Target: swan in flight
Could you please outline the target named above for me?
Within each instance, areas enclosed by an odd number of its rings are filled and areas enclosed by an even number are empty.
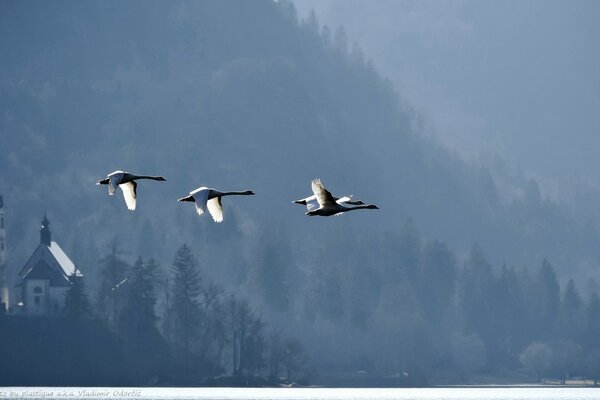
[[[308,211],[312,211],[320,207],[317,200],[316,195],[312,195],[303,199],[293,201],[293,203],[304,205],[307,207]],[[359,200],[352,200],[353,195],[346,195],[348,196],[339,197],[333,196],[334,200],[339,204],[344,205],[363,205],[364,203]]]
[[[205,187],[201,187],[191,192],[188,196],[178,199],[178,201],[183,201],[194,202],[197,213],[200,215],[204,214],[205,210],[208,210],[215,222],[219,223],[223,221],[223,212],[221,198],[225,196],[236,195],[256,195],[253,191],[249,190],[240,192],[222,192],[212,188]]]
[[[135,175],[128,172],[118,170],[108,174],[106,178],[101,180],[96,183],[98,185],[108,185],[109,195],[113,195],[118,187],[120,187],[123,193],[126,204],[128,209],[133,211],[136,207],[137,191],[137,185],[136,180],[143,179],[148,179],[160,181],[166,181],[166,179],[160,176],[151,176]]]
[[[307,212],[306,215],[311,216],[327,216],[338,215],[348,211],[363,209],[380,209],[375,205],[361,205],[350,207],[345,206],[338,201],[331,194],[323,185],[319,179],[314,179],[310,185],[318,203],[319,208]]]

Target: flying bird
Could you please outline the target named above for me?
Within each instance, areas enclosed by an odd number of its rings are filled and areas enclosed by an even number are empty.
[[[223,212],[221,198],[225,196],[236,195],[256,195],[253,191],[249,190],[238,192],[222,192],[212,188],[205,187],[201,187],[191,192],[188,196],[178,199],[180,201],[194,202],[196,210],[199,215],[203,215],[207,209],[215,222],[219,223],[223,221]]]
[[[309,211],[317,209],[320,206],[317,200],[316,195],[312,195],[303,199],[293,201],[293,203],[305,205]],[[353,195],[346,195],[348,196],[339,197],[333,196],[334,200],[339,204],[344,205],[361,205],[366,204],[359,200],[352,200]]]
[[[312,216],[326,216],[339,215],[345,212],[361,209],[380,209],[375,205],[361,205],[350,207],[345,206],[338,201],[336,199],[323,185],[319,179],[312,179],[311,187],[320,208],[308,211],[305,215]]]
[[[159,181],[166,181],[166,179],[160,176],[151,176],[135,175],[128,172],[120,171],[115,171],[109,174],[108,174],[106,178],[101,180],[96,183],[98,185],[108,185],[109,196],[114,194],[118,186],[121,188],[128,209],[133,211],[136,207],[137,191],[137,185],[136,180],[145,179],[149,179]]]

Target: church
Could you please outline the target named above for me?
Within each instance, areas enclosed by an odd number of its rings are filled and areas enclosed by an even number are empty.
[[[62,315],[64,307],[66,293],[71,284],[71,276],[82,277],[81,272],[56,242],[52,241],[48,218],[44,215],[40,232],[40,243],[22,269],[19,274],[18,281],[15,287],[16,306],[14,312],[21,315],[38,316],[57,316]]]

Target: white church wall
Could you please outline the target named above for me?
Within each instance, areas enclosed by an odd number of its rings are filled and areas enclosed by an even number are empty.
[[[24,282],[23,293],[23,313],[30,315],[48,315],[49,299],[49,280],[34,279],[30,279]]]

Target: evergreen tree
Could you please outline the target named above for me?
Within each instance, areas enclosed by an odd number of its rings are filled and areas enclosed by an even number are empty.
[[[546,339],[550,339],[554,333],[556,320],[559,312],[560,302],[560,288],[552,265],[545,258],[538,273],[538,290],[537,295],[538,305],[537,309],[538,315],[538,327],[541,337]]]
[[[494,279],[491,267],[479,246],[474,244],[461,274],[458,291],[459,308],[462,313],[467,333],[477,333],[489,349],[495,340],[496,328],[494,310],[492,306],[491,299],[494,288]]]
[[[145,263],[140,256],[131,269],[128,279],[124,285],[123,289],[125,293],[125,303],[122,311],[120,315],[120,328],[129,335],[138,337],[146,332],[154,330],[157,317],[155,311],[156,298],[155,291],[155,284],[158,264],[152,259]]]
[[[337,51],[342,55],[344,56],[347,54],[348,50],[348,44],[346,32],[344,26],[340,26],[336,28],[334,35],[334,46]]]
[[[600,297],[596,291],[592,291],[585,312],[585,328],[584,343],[588,349],[596,349],[600,352]]]
[[[562,338],[569,339],[575,341],[580,341],[582,332],[582,302],[578,292],[572,279],[569,279],[562,300],[560,311],[560,333]]]
[[[87,296],[85,292],[85,287],[83,279],[83,276],[77,275],[77,271],[74,271],[69,277],[70,285],[65,295],[65,300],[64,307],[66,317],[74,320],[78,320],[89,316],[89,304]]]
[[[499,351],[505,362],[517,361],[513,356],[530,340],[527,336],[528,332],[525,332],[525,314],[523,309],[524,305],[524,300],[518,278],[514,268],[503,265],[498,279],[496,283],[496,288],[493,299],[495,312],[497,320],[497,331]]]
[[[149,376],[155,376],[168,360],[167,350],[163,339],[157,329],[155,324],[157,319],[155,311],[156,298],[155,293],[155,285],[158,268],[158,264],[152,259],[145,263],[140,256],[131,269],[128,280],[121,286],[124,293],[124,305],[119,317],[119,330],[125,345],[125,350],[128,354],[133,376],[137,378],[138,382],[145,382]]]
[[[165,322],[168,330],[172,333],[173,340],[187,352],[191,349],[192,341],[198,331],[199,325],[199,296],[201,292],[201,279],[199,271],[197,269],[196,261],[189,247],[184,244],[178,250],[175,256],[172,266],[172,281],[168,318]]]

